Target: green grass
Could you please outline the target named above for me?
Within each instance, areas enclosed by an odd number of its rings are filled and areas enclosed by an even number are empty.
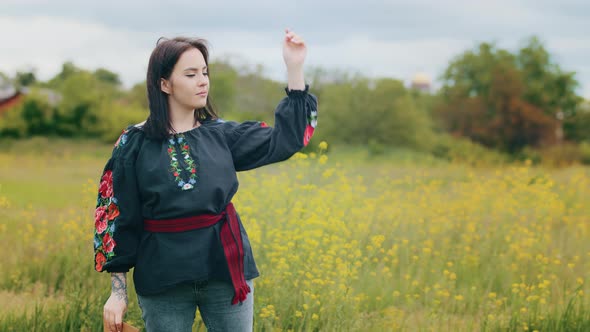
[[[436,159],[427,154],[394,148],[374,157],[361,147],[330,146],[327,165],[319,165],[317,158],[294,159],[251,172],[240,173],[240,191],[235,200],[250,235],[262,277],[256,280],[255,331],[287,330],[302,331],[373,331],[396,330],[419,331],[523,331],[525,324],[529,331],[585,331],[590,329],[589,300],[590,265],[589,222],[590,168],[578,166],[560,169],[484,166],[472,167]],[[0,241],[5,249],[0,258],[0,331],[100,331],[102,307],[110,292],[109,276],[94,272],[92,257],[93,214],[98,180],[112,147],[96,142],[37,138],[29,140],[0,142]],[[143,326],[130,275],[130,305],[126,320],[137,326]],[[545,294],[538,288],[514,290],[514,284],[536,285],[545,278],[552,281]],[[489,296],[491,291],[506,299],[497,307]],[[526,301],[531,294],[545,297],[546,304]],[[282,253],[290,264],[284,265],[274,253]],[[198,319],[193,330],[205,330]]]

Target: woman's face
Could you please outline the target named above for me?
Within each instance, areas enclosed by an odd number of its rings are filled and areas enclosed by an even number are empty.
[[[191,48],[183,53],[175,65],[169,80],[161,79],[161,89],[169,95],[169,103],[177,105],[188,110],[192,110],[205,107],[208,95],[209,85],[208,69],[204,58],[201,52],[195,48]]]

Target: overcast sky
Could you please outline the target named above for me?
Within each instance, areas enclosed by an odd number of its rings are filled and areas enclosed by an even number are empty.
[[[282,1],[278,0],[227,1],[169,0],[116,1],[52,0],[0,0],[0,70],[12,76],[16,70],[35,67],[39,78],[45,80],[58,73],[64,61],[70,60],[80,67],[91,69],[103,67],[118,73],[126,87],[144,80],[149,56],[158,38],[184,35],[206,38],[210,42],[212,58],[230,57],[238,62],[264,65],[266,76],[286,82],[285,70],[281,52],[281,43],[285,27],[290,27],[308,42],[308,65],[354,72],[373,77],[392,77],[409,82],[416,72],[425,72],[436,80],[453,57],[483,41],[496,42],[498,46],[514,51],[530,36],[537,35],[563,70],[576,72],[581,94],[590,99],[590,0],[496,0],[492,1],[462,0],[449,1],[421,0],[406,1],[390,0],[375,1],[315,0]]]

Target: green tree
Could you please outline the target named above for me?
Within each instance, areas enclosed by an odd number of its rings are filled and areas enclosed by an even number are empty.
[[[21,116],[26,123],[27,133],[28,136],[35,135],[51,135],[55,133],[55,122],[54,122],[56,110],[48,101],[46,96],[42,94],[36,89],[29,92],[26,96],[20,108]]]
[[[67,79],[71,76],[82,71],[82,69],[78,68],[72,61],[68,61],[62,64],[62,70],[45,84],[44,85],[50,88],[57,88]]]
[[[523,94],[523,99],[533,105],[542,109],[546,114],[556,118],[563,118],[575,115],[576,110],[583,99],[574,92],[578,86],[574,72],[564,72],[557,63],[553,62],[550,55],[537,37],[531,37],[525,45],[519,51],[516,57],[516,62],[523,76],[523,80],[526,84]]]
[[[103,68],[99,68],[94,71],[94,76],[99,80],[108,84],[110,84],[116,86],[120,86],[121,84],[120,78],[119,78],[118,74]]]
[[[14,80],[17,87],[18,88],[31,86],[37,82],[36,74],[34,69],[30,69],[32,70],[18,71],[17,70],[16,75]]]
[[[565,114],[574,114],[580,98],[574,92],[577,83],[571,73],[563,73],[557,64],[552,62],[548,53],[536,38],[532,38],[516,55],[489,43],[482,43],[473,50],[469,50],[457,57],[450,63],[443,76],[442,100],[436,108],[435,114],[442,126],[454,134],[468,137],[487,146],[515,152],[528,145],[537,146],[552,144],[560,137],[556,136],[561,126],[560,119]]]
[[[590,145],[590,100],[586,100],[586,101],[582,103],[575,114],[575,115],[567,117],[564,121],[564,132],[567,139],[578,142],[585,142]]]
[[[326,84],[323,89],[321,103],[321,116],[318,120],[322,130],[318,130],[319,138],[351,144],[378,146],[398,146],[421,150],[427,150],[433,139],[432,124],[427,113],[419,109],[416,104],[411,92],[406,89],[400,81],[391,79],[368,80],[370,79],[358,79],[340,84]]]
[[[59,85],[58,92],[62,94],[62,99],[58,106],[56,114],[56,130],[59,135],[66,136],[84,136],[95,137],[102,132],[96,124],[105,118],[112,116],[113,109],[104,109],[102,104],[107,104],[114,99],[117,94],[116,88],[109,84],[99,80],[96,76],[86,71],[79,71],[69,75]]]
[[[514,55],[505,50],[499,49],[494,45],[489,43],[482,43],[474,50],[468,50],[452,60],[443,75],[443,85],[441,90],[443,95],[449,99],[457,98],[478,97],[487,98],[492,84],[493,77],[492,72],[493,68],[502,64],[510,66],[515,62]]]
[[[27,124],[25,120],[22,115],[22,107],[11,107],[13,108],[4,111],[0,116],[0,136],[5,137],[21,138],[27,136]]]
[[[242,68],[238,71],[239,75],[236,79],[235,89],[235,106],[230,118],[240,121],[247,120],[261,120],[266,121],[272,124],[274,120],[274,114],[278,101],[282,98],[286,96],[284,89],[286,84],[271,80],[263,76],[264,67],[261,64],[252,68]]]
[[[145,81],[135,84],[127,93],[123,98],[126,102],[126,104],[131,105],[136,105],[145,110],[149,110],[149,104],[147,94],[147,88],[146,83]]]
[[[210,78],[210,90],[209,94],[212,102],[217,111],[222,114],[226,114],[234,112],[236,107],[236,98],[238,73],[229,63],[221,61],[210,62],[209,68]]]

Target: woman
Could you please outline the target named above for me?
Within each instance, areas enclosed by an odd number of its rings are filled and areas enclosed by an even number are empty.
[[[276,108],[274,129],[259,121],[234,122],[220,120],[209,102],[208,52],[204,40],[183,38],[159,41],[150,58],[147,75],[147,85],[150,113],[146,122],[126,128],[116,143],[111,157],[104,168],[99,189],[95,219],[95,269],[111,273],[112,292],[104,307],[104,322],[111,331],[121,331],[128,301],[126,273],[134,266],[134,283],[147,331],[191,331],[197,307],[209,331],[251,331],[253,320],[253,279],[259,275],[247,235],[231,201],[238,188],[236,171],[242,171],[285,160],[308,144],[316,123],[317,98],[308,92],[309,86],[304,83],[303,68],[307,48],[301,37],[287,29],[283,40],[283,55],[288,74],[287,96],[282,99]]]

